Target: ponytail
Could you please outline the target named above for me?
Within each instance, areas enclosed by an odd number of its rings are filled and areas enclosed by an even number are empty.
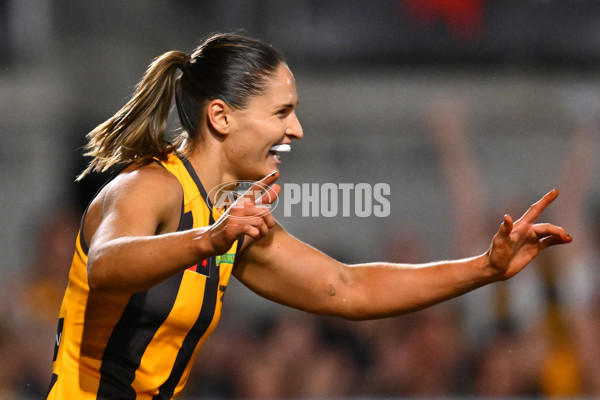
[[[94,157],[86,169],[77,177],[78,181],[93,171],[104,172],[113,166],[134,163],[142,165],[148,162],[153,158],[165,159],[174,147],[165,137],[166,126],[172,99],[176,77],[176,71],[188,57],[185,53],[178,51],[170,51],[157,58],[151,63],[128,103],[109,119],[98,126],[87,135],[88,140],[84,155]]]

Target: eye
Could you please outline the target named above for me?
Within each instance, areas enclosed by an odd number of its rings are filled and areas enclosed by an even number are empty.
[[[276,114],[279,118],[285,118],[292,112],[293,108],[294,107],[289,106],[285,106],[277,111]]]

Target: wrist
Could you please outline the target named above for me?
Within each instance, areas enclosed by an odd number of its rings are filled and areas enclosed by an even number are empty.
[[[193,245],[193,251],[195,260],[201,260],[217,255],[210,237],[209,227],[204,227],[202,228],[198,228],[193,230],[193,237],[192,241]]]
[[[478,263],[483,283],[487,284],[495,282],[502,280],[502,276],[499,269],[492,263],[490,256],[490,249],[478,257]]]

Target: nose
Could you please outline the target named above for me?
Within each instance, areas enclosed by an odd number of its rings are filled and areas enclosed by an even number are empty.
[[[295,112],[291,112],[289,116],[289,122],[288,126],[286,130],[286,135],[295,139],[301,139],[303,136],[303,130],[299,120]]]

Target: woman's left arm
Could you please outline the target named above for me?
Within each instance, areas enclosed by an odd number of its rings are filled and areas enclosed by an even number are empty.
[[[487,252],[478,256],[465,259],[414,265],[408,264],[374,263],[350,265],[339,262],[290,235],[279,224],[272,228],[266,236],[250,244],[237,256],[234,274],[241,282],[260,295],[276,302],[309,312],[325,315],[335,315],[350,319],[371,319],[393,316],[421,309],[468,292],[486,284],[512,277],[525,267],[539,252],[548,246],[570,242],[571,238],[564,229],[548,223],[534,224],[541,212],[559,195],[554,189],[532,206],[520,219],[514,222],[506,215]]]

